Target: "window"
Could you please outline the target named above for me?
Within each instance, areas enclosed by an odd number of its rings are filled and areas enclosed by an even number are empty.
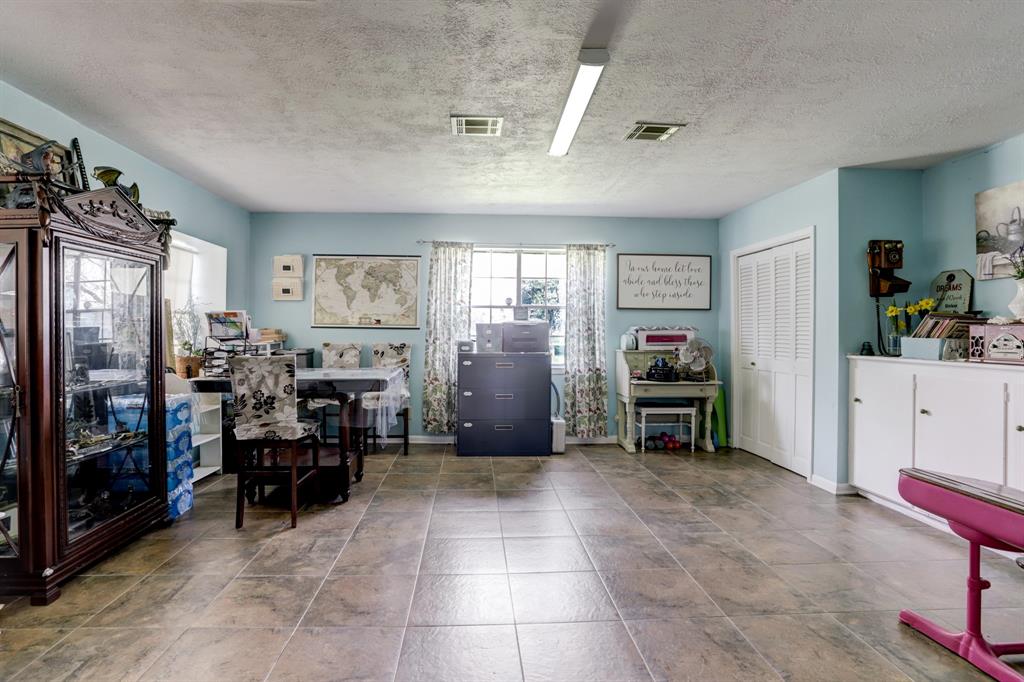
[[[474,250],[471,310],[472,334],[477,323],[497,323],[514,320],[514,306],[526,307],[529,319],[547,321],[550,326],[550,341],[554,365],[564,366],[565,348],[565,296],[566,254],[564,248],[521,248],[479,247]]]

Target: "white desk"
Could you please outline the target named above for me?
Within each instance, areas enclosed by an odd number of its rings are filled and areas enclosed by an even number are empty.
[[[636,432],[634,420],[637,400],[655,400],[673,398],[690,398],[702,403],[698,412],[698,419],[694,426],[694,435],[697,445],[707,452],[715,452],[710,425],[713,406],[722,382],[717,379],[717,373],[713,365],[709,369],[710,380],[702,382],[659,382],[630,378],[631,366],[639,367],[650,360],[648,356],[666,354],[649,351],[626,351],[618,350],[616,354],[617,430],[617,441],[627,452],[635,453]]]

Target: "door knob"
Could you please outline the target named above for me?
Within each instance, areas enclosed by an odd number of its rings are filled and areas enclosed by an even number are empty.
[[[853,400],[854,403],[862,403],[862,400],[859,398],[855,397]]]
[[[921,408],[923,409],[920,410],[920,414],[925,415],[929,415],[931,414],[929,410]]]
[[[1024,432],[1024,425],[1017,425],[1015,429],[1019,432]]]
[[[751,362],[750,365],[752,366],[756,366],[756,362]]]

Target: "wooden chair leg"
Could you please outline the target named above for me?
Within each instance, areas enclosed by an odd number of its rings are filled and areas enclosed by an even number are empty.
[[[236,506],[236,521],[235,525],[236,529],[242,528],[244,519],[246,473],[245,463],[246,457],[246,448],[240,444],[236,445],[237,477]]]
[[[320,442],[318,438],[314,436],[312,443],[312,463],[314,472],[314,499],[319,503],[321,496],[321,470],[319,461],[320,453]]]
[[[291,446],[291,478],[290,482],[291,502],[291,528],[297,528],[298,501],[298,468],[299,450],[298,441],[292,441]]]
[[[261,446],[256,446],[256,470],[264,470],[264,448]],[[257,500],[259,504],[264,504],[265,500],[265,485],[263,481],[263,477],[259,477],[258,480],[257,487],[258,493]]]
[[[409,409],[406,407],[403,411],[403,456],[409,456]]]

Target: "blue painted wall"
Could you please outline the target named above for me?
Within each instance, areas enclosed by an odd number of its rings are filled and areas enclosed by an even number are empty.
[[[869,298],[866,259],[867,242],[872,239],[903,239],[905,265],[898,275],[913,282],[910,291],[893,299],[882,299],[883,307],[894,301],[900,305],[927,295],[929,283],[939,270],[934,267],[924,249],[922,234],[922,211],[921,170],[839,169],[839,240],[838,263],[839,273],[838,304],[839,315],[838,348],[834,349],[839,366],[836,399],[839,407],[836,446],[837,478],[831,480],[842,482],[848,481],[848,434],[849,366],[847,355],[858,352],[862,343],[867,340],[876,345],[876,311],[873,299]]]
[[[712,311],[653,311],[617,310],[615,306],[615,254],[619,252],[718,254],[719,248],[716,220],[672,220],[612,218],[412,214],[284,214],[260,213],[252,215],[252,243],[249,269],[251,287],[250,308],[257,326],[284,328],[293,346],[318,348],[323,341],[392,342],[411,342],[414,346],[411,381],[413,434],[422,434],[421,408],[425,330],[328,329],[311,327],[311,277],[305,277],[305,299],[301,302],[274,302],[271,298],[271,268],[273,255],[303,253],[307,270],[312,266],[312,253],[343,253],[394,255],[421,255],[420,316],[421,326],[425,320],[427,274],[430,245],[417,244],[417,240],[449,240],[493,244],[563,244],[572,242],[615,243],[608,260],[607,359],[610,377],[609,398],[609,434],[614,433],[614,354],[620,334],[630,325],[647,324],[694,325],[713,343],[718,337],[719,290],[713,290]],[[720,269],[720,259],[713,258],[713,269]]]
[[[923,172],[923,234],[925,247],[934,273],[949,269],[962,268],[974,275],[976,269],[975,246],[975,218],[974,197],[976,193],[1024,179],[1024,134],[979,151],[947,161]],[[1017,291],[1013,279],[1001,279],[975,282],[974,305],[992,315],[1008,315],[1007,305]]]
[[[814,423],[814,474],[835,482],[839,473],[838,451],[839,407],[838,399],[839,373],[838,309],[839,173],[835,169],[818,177],[749,205],[720,219],[720,289],[719,328],[720,370],[726,382],[727,391],[731,390],[730,347],[733,340],[733,314],[730,253],[734,250],[813,226],[815,230],[815,276]]]
[[[89,173],[94,166],[106,165],[121,169],[125,174],[123,182],[140,184],[142,204],[150,208],[170,211],[178,222],[177,230],[225,247],[228,252],[228,273],[227,302],[230,307],[246,308],[248,304],[249,213],[244,209],[206,190],[110,139],[88,128],[57,110],[0,80],[0,117],[67,145],[73,137],[78,137]],[[90,179],[93,188],[101,186],[98,180]]]

